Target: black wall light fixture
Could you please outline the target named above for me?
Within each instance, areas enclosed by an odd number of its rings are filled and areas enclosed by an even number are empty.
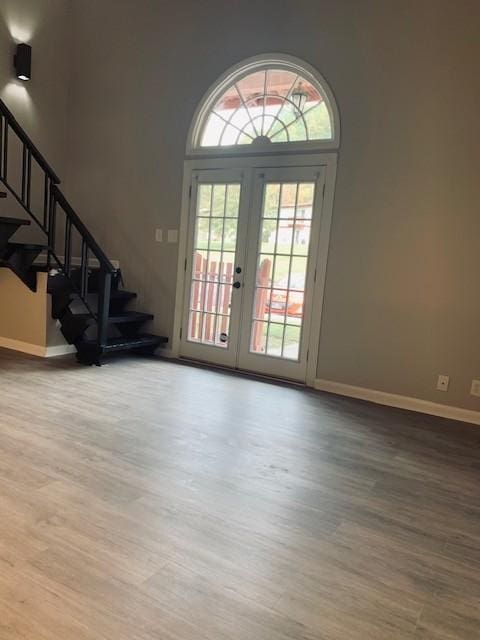
[[[23,81],[27,81],[31,79],[31,67],[32,49],[30,45],[26,44],[18,44],[14,58],[14,65],[17,78]]]

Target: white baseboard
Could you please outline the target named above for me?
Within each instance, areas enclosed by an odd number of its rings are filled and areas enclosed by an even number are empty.
[[[49,347],[42,346],[8,338],[0,337],[0,348],[5,348],[40,357],[52,357],[70,354],[76,352],[74,345],[68,345],[68,344]]]
[[[340,395],[368,401],[379,404],[413,411],[454,420],[480,425],[480,412],[442,404],[411,397],[404,396],[327,380],[323,379],[316,379],[314,383],[315,389]]]
[[[44,357],[54,357],[72,354],[77,352],[75,345],[65,344],[61,345],[46,347]]]
[[[162,348],[161,348],[156,352],[156,356],[162,358],[166,358],[170,359],[172,358],[176,358],[177,356],[173,351],[172,349]]]

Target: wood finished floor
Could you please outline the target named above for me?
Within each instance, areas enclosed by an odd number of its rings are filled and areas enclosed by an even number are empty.
[[[480,428],[355,401],[156,360],[128,358],[101,368],[81,368],[69,359],[44,361],[0,350],[0,640],[474,640],[480,637]]]

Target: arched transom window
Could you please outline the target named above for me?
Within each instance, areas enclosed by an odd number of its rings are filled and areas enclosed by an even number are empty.
[[[335,121],[330,91],[313,70],[283,58],[279,60],[257,60],[243,65],[227,74],[205,100],[198,116],[193,138],[193,148],[229,147],[242,145],[265,146],[271,143],[305,143],[317,141],[335,141]]]

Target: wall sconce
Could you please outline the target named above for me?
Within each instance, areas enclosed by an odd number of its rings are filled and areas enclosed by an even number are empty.
[[[17,78],[23,81],[27,81],[31,79],[31,65],[32,49],[30,45],[26,44],[18,44],[14,58],[14,65]]]

